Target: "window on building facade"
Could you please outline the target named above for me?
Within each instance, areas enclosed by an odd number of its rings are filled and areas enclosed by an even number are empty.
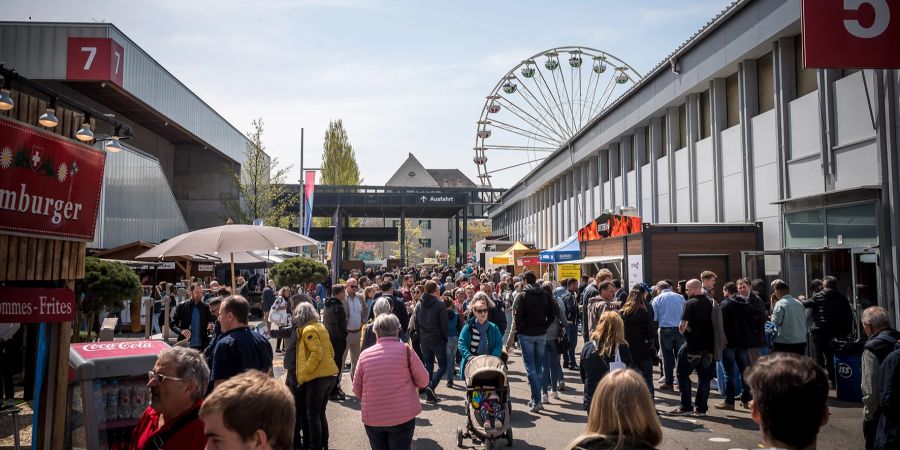
[[[740,123],[740,104],[739,85],[738,74],[735,73],[726,78],[726,128],[730,128]]]
[[[611,150],[607,150],[605,151],[601,151],[600,156],[600,169],[599,167],[600,174],[600,178],[601,182],[605,182],[609,181],[610,170]]]
[[[419,239],[418,241],[420,246],[424,248],[431,248],[432,243],[431,239]]]
[[[431,230],[432,228],[432,221],[430,220],[419,220],[418,222],[418,226],[423,229],[426,230]]]
[[[758,113],[763,113],[774,108],[775,101],[774,82],[774,66],[773,53],[769,52],[757,60],[757,85],[758,91],[757,95],[758,107]]]
[[[686,103],[682,103],[678,108],[678,142],[674,143],[673,147],[677,149],[684,148],[687,144],[687,116]]]
[[[699,97],[699,107],[700,113],[699,122],[700,139],[704,139],[711,136],[711,113],[710,94],[709,89],[701,93]]]
[[[804,69],[803,60],[802,38],[798,35],[794,39],[795,64],[796,78],[796,97],[799,98],[817,90],[817,69]]]

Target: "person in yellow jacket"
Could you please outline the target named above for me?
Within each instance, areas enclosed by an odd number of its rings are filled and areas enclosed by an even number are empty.
[[[328,448],[328,425],[326,415],[328,396],[336,382],[338,371],[334,358],[334,351],[330,341],[328,332],[320,321],[320,317],[314,306],[302,301],[295,310],[294,323],[298,324],[296,351],[296,377],[298,385],[298,401],[303,405],[297,405],[298,419],[301,425],[303,443],[302,448],[313,450]]]

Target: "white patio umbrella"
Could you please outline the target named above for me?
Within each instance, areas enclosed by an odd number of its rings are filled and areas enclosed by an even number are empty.
[[[237,224],[228,224],[220,226],[193,231],[172,238],[137,256],[136,259],[151,260],[168,257],[201,254],[212,254],[224,260],[228,257],[231,261],[232,291],[235,291],[234,276],[234,253],[249,252],[260,250],[277,250],[287,248],[319,245],[317,241],[292,231],[275,227]]]

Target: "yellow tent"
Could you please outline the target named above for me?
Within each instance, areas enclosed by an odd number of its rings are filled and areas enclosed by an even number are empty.
[[[495,256],[491,258],[490,263],[496,265],[514,265],[513,252],[523,250],[529,250],[528,246],[517,240],[511,247],[499,255]]]

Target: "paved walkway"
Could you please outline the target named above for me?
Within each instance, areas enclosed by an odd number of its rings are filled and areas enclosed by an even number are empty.
[[[582,432],[586,422],[586,414],[581,405],[582,387],[577,371],[564,370],[568,391],[560,394],[560,399],[545,405],[545,410],[535,413],[529,412],[526,403],[530,394],[521,358],[515,351],[510,360],[509,375],[513,401],[512,423],[514,438],[513,449],[561,449]],[[713,450],[756,449],[762,447],[762,439],[747,410],[720,412],[711,407],[722,399],[714,390],[711,395],[709,415],[703,418],[666,416],[665,412],[676,408],[678,399],[677,391],[657,392],[656,408],[662,412],[661,421],[664,428],[664,440],[660,449],[708,449]],[[443,400],[435,405],[423,404],[423,413],[418,417],[413,449],[456,449],[456,428],[465,426],[464,405],[464,389],[460,382],[451,390],[442,383],[436,392]],[[349,374],[345,373],[342,386],[349,399],[343,402],[330,402],[327,411],[331,433],[330,449],[363,449],[369,447],[359,411],[358,401],[353,397]],[[821,430],[818,449],[862,449],[862,412],[860,404],[848,404],[832,399],[830,403],[832,416],[829,423]],[[464,448],[484,448],[467,439]],[[282,355],[276,354],[276,366],[280,366]],[[499,441],[499,448],[505,448],[505,441]]]

